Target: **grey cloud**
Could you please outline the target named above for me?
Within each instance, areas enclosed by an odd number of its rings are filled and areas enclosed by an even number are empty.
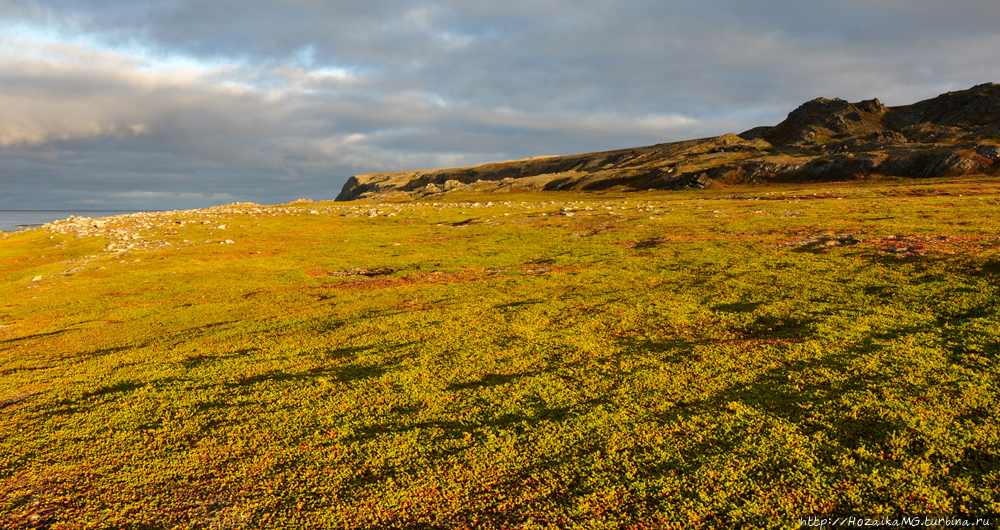
[[[47,183],[49,202],[109,200],[119,205],[209,201],[222,197],[273,202],[336,189],[349,174],[483,162],[496,159],[616,148],[731,132],[777,121],[801,102],[819,96],[859,99],[876,97],[898,105],[997,78],[1000,13],[992,0],[945,3],[918,0],[806,3],[776,0],[680,2],[573,0],[331,2],[317,0],[236,2],[67,0],[0,0],[0,28],[30,25],[65,37],[58,42],[37,42],[23,32],[0,32],[0,206],[31,195],[26,181]]]

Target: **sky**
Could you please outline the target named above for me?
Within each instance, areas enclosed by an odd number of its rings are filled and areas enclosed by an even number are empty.
[[[779,0],[483,0],[359,2],[355,0],[0,0],[0,209],[183,209],[246,201],[273,205],[301,198],[333,199],[350,175],[466,165],[544,155],[583,153],[719,135],[777,123],[803,102],[819,97],[859,100],[877,97],[889,105],[904,105],[1000,78],[1000,5],[994,0],[849,0],[808,2]]]

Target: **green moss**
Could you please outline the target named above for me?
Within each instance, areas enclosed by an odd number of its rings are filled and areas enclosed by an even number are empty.
[[[0,447],[0,520],[13,527],[132,528],[473,527],[478,528],[789,527],[799,515],[836,512],[879,514],[999,511],[998,406],[998,183],[994,180],[876,182],[629,194],[470,195],[464,204],[405,203],[380,207],[394,217],[341,216],[379,205],[313,203],[291,213],[240,215],[223,233],[200,224],[157,229],[174,246],[114,256],[102,251],[104,240],[25,231],[0,241]],[[808,242],[812,234],[853,234],[858,244],[831,247]],[[337,275],[346,269],[390,267],[393,273],[374,277]],[[93,255],[78,272],[66,261]],[[203,243],[221,237],[235,244]]]

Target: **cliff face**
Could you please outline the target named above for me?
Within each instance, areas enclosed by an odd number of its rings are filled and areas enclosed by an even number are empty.
[[[853,103],[837,99],[818,98],[802,105],[776,126],[754,128],[741,134],[589,154],[532,158],[460,168],[360,175],[351,177],[336,200],[349,200],[394,194],[414,198],[433,197],[457,190],[492,192],[528,190],[674,189],[711,186],[715,184],[746,184],[785,181],[843,180],[880,176],[933,177],[1000,171],[1000,85],[989,83],[958,92],[952,92],[908,106],[886,107],[876,99]]]

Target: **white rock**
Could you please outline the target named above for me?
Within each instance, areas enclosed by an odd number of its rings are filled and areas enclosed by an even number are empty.
[[[41,281],[43,278],[43,276],[39,275],[34,277],[30,280],[33,282]]]

